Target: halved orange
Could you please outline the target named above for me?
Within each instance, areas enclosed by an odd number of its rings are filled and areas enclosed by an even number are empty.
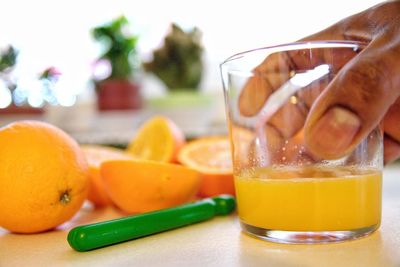
[[[101,163],[107,160],[118,159],[131,159],[134,157],[124,152],[126,151],[119,149],[105,146],[95,145],[82,145],[81,147],[88,162],[89,166],[89,185],[88,200],[94,204],[94,205],[99,207],[108,205],[112,203],[110,199],[100,176],[100,167]]]
[[[202,174],[202,182],[199,191],[199,196],[206,197],[221,194],[235,194],[233,179],[233,172],[231,156],[230,143],[228,136],[212,136],[210,137],[202,137],[189,142],[182,147],[178,155],[178,161],[182,164],[198,171]]]
[[[142,160],[113,160],[104,162],[101,164],[101,176],[111,199],[118,208],[127,213],[139,213],[157,210],[175,206],[193,200],[198,190],[200,182],[200,174],[196,171],[190,168],[176,164]]]
[[[151,118],[142,125],[133,139],[128,146],[127,151],[129,153],[138,159],[150,160],[162,162],[176,162],[176,156],[179,149],[185,144],[185,138],[182,131],[173,121],[166,117],[162,116],[156,116]]]

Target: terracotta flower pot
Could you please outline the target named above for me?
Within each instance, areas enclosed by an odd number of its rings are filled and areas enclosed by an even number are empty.
[[[5,108],[0,108],[0,114],[35,114],[40,115],[44,113],[44,109],[42,108],[35,108],[27,105],[25,106],[16,106],[15,104],[11,104],[11,105]]]
[[[125,80],[106,80],[101,82],[97,86],[97,98],[98,108],[100,111],[113,110],[130,110],[139,109],[142,107],[143,103],[142,97],[140,93],[140,87],[138,84]]]

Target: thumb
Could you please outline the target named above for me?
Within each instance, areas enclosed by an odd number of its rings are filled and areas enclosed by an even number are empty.
[[[396,58],[396,51],[400,48],[395,46],[381,45],[388,42],[386,38],[382,38],[371,41],[367,48],[345,65],[335,78],[313,104],[305,124],[305,139],[307,147],[314,155],[328,159],[333,159],[341,157],[348,153],[379,124],[387,111],[400,94],[400,80],[397,75],[400,71],[400,63]]]

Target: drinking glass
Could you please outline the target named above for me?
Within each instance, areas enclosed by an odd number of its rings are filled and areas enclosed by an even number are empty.
[[[231,145],[238,210],[242,229],[246,233],[259,238],[280,243],[318,243],[335,242],[358,238],[370,234],[379,227],[381,216],[381,193],[383,158],[383,136],[381,126],[377,127],[345,154],[338,157],[332,155],[322,156],[312,150],[306,143],[307,133],[304,129],[309,110],[340,71],[346,71],[345,66],[363,50],[364,44],[351,41],[317,41],[315,42],[300,42],[256,49],[231,56],[221,64],[221,70]]]

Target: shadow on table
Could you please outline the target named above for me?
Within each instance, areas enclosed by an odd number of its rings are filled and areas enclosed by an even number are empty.
[[[379,230],[369,236],[356,240],[339,243],[306,245],[300,244],[277,244],[270,242],[257,239],[242,233],[240,239],[240,262],[247,263],[252,262],[254,266],[277,266],[281,267],[316,266],[394,266],[390,261],[390,255],[387,255],[388,251],[384,249],[385,245],[382,238]]]

